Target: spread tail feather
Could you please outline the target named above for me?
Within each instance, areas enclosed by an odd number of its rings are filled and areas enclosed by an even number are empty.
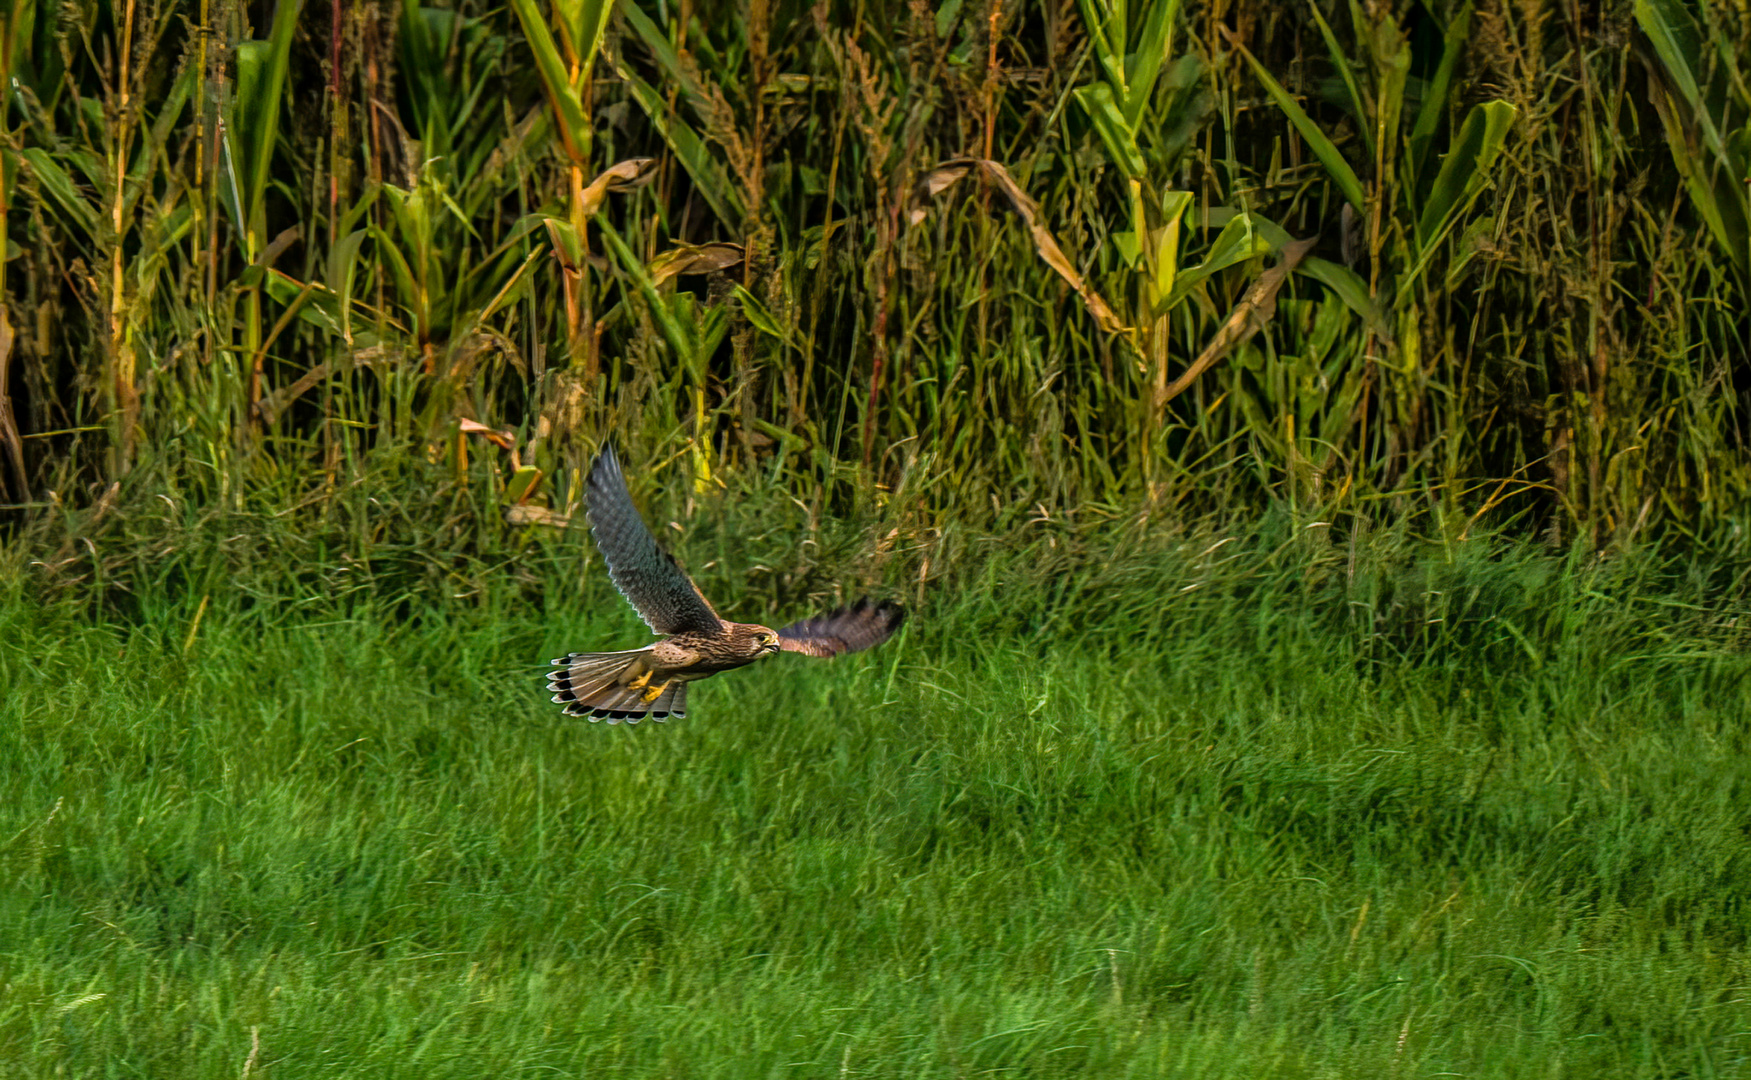
[[[674,682],[650,703],[644,700],[645,689],[627,685],[645,670],[642,664],[650,648],[610,653],[576,653],[551,661],[561,669],[548,674],[548,686],[554,702],[563,704],[565,715],[588,717],[592,722],[607,720],[611,725],[623,721],[633,725],[648,716],[658,721],[685,716],[685,683]]]

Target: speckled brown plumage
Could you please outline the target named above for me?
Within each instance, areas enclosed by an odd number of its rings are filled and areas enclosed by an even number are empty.
[[[867,599],[818,617],[801,620],[779,630],[723,620],[677,563],[658,545],[631,500],[621,467],[611,445],[605,445],[592,467],[587,490],[587,516],[613,583],[660,640],[644,648],[612,653],[572,653],[551,663],[560,669],[549,674],[548,688],[567,715],[632,724],[648,716],[658,721],[685,715],[687,684],[744,665],[783,650],[815,657],[829,657],[874,647],[893,635],[905,618],[902,609],[887,601],[872,605]]]

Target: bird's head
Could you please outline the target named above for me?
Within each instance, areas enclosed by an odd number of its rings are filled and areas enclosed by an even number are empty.
[[[778,652],[781,648],[778,634],[770,628],[758,625],[749,627],[754,642],[762,656]]]

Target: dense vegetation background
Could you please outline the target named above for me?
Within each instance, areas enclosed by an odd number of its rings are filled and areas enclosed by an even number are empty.
[[[432,491],[448,482],[533,521],[577,506],[577,468],[605,432],[617,431],[671,490],[774,485],[819,511],[877,507],[906,543],[958,521],[1000,527],[1153,508],[1175,516],[1287,506],[1318,520],[1429,518],[1421,527],[1455,538],[1483,521],[1605,543],[1660,529],[1740,533],[1751,479],[1751,324],[1747,312],[1751,19],[1724,2],[1225,4],[1135,2],[745,3],[386,4],[151,0],[62,4],[16,0],[4,29],[4,323],[0,333],[0,481],[12,504],[48,517],[105,497],[229,508],[321,506],[376,468]]]

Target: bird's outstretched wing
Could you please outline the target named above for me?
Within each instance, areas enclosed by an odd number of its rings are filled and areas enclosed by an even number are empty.
[[[905,611],[887,600],[873,605],[865,598],[851,606],[839,609],[825,615],[799,621],[778,630],[780,648],[785,651],[826,658],[870,648],[888,639],[904,621]]]
[[[592,467],[587,490],[587,515],[598,547],[604,558],[612,581],[654,633],[666,635],[687,632],[721,633],[722,622],[679,565],[658,545],[631,500],[620,464],[610,442],[604,444]]]

